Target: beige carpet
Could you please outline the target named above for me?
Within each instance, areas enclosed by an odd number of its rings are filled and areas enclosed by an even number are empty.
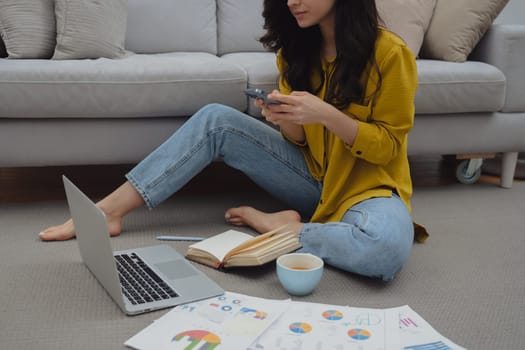
[[[413,253],[405,267],[393,282],[387,284],[328,268],[318,289],[308,297],[293,299],[362,307],[392,307],[408,304],[444,336],[469,349],[525,349],[525,182],[516,182],[510,191],[491,184],[462,185],[458,184],[416,188],[414,198],[414,218],[430,230],[431,236],[427,243],[414,245]],[[124,341],[167,311],[161,311],[133,317],[123,315],[82,264],[75,241],[60,243],[41,243],[35,234],[44,227],[63,221],[68,215],[65,201],[39,203],[0,204],[0,349],[18,350],[31,349],[122,349]],[[116,249],[156,244],[155,234],[171,234],[213,235],[229,228],[222,218],[225,209],[233,205],[250,204],[269,210],[280,209],[281,205],[262,193],[215,194],[208,196],[186,195],[171,199],[153,211],[142,209],[131,214],[126,222],[126,232],[111,241]],[[201,265],[195,265],[228,290],[259,297],[278,298],[288,297],[277,281],[273,263],[261,268],[239,269],[225,274]],[[168,243],[181,252],[185,251],[188,243]]]

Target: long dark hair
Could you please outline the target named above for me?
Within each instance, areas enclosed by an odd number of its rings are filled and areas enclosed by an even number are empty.
[[[335,37],[337,54],[333,72],[329,78],[327,92],[325,100],[333,104],[339,109],[343,109],[353,102],[363,103],[371,96],[364,96],[366,86],[362,85],[361,77],[368,67],[373,67],[378,71],[375,59],[375,43],[378,36],[379,17],[374,0],[335,0]],[[275,52],[280,51],[288,67],[283,73],[283,77],[293,91],[307,91],[317,94],[322,87],[325,78],[322,73],[320,53],[322,42],[322,37],[319,27],[300,28],[284,0],[264,0],[264,6],[263,13],[265,34],[260,38],[260,42],[267,48]],[[311,76],[312,72],[318,72],[321,82],[320,86],[312,86]],[[379,89],[381,81],[377,81],[375,92]]]

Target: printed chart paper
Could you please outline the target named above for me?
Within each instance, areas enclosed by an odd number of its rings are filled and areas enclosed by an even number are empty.
[[[401,349],[400,343],[397,314],[387,312],[381,309],[371,309],[302,302],[292,302],[287,310],[276,323],[271,326],[250,348],[250,350],[296,350],[331,350],[335,349],[346,350],[372,350]]]
[[[287,300],[281,301],[256,298],[229,292],[221,296],[193,303],[178,306],[137,334],[124,343],[128,347],[141,350],[216,350],[247,349],[255,339],[285,312],[289,304]]]
[[[403,350],[466,350],[466,349],[454,343],[440,334],[418,314],[408,306],[406,305],[401,307],[389,309],[389,312],[395,314],[399,323],[399,332]]]
[[[440,334],[408,305],[384,309],[362,308],[285,300],[277,300],[258,298],[226,291],[224,295],[176,307],[124,343],[128,347],[140,350],[337,350],[466,350]]]

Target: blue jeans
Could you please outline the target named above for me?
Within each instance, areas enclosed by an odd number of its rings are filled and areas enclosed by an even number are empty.
[[[211,104],[202,108],[168,139],[127,174],[127,178],[140,194],[149,208],[153,208],[176,192],[214,160],[221,160],[230,166],[241,171],[262,188],[300,213],[303,218],[308,218],[313,214],[321,194],[322,184],[311,176],[300,148],[285,140],[278,131],[262,122],[229,107],[217,104]],[[304,223],[299,237],[303,246],[300,251],[314,254],[322,258],[326,263],[358,274],[391,280],[410,254],[413,238],[412,221],[405,204],[394,194],[392,197],[373,198],[362,202],[347,211],[341,222],[323,223]]]

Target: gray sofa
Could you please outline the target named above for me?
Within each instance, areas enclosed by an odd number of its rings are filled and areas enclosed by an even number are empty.
[[[274,54],[266,51],[256,39],[262,34],[261,1],[233,0],[202,0],[180,1],[176,10],[144,5],[142,0],[129,0],[126,39],[126,48],[136,54],[120,59],[70,60],[61,61],[0,59],[0,167],[10,167],[136,163],[170,135],[193,113],[205,104],[215,102],[226,104],[256,117],[258,113],[242,91],[247,87],[259,87],[270,91],[278,85]],[[419,86],[416,98],[416,121],[409,140],[409,155],[475,154],[502,153],[502,186],[511,188],[518,152],[525,150],[525,70],[521,60],[525,55],[525,25],[493,25],[467,61],[463,63],[418,59]]]

